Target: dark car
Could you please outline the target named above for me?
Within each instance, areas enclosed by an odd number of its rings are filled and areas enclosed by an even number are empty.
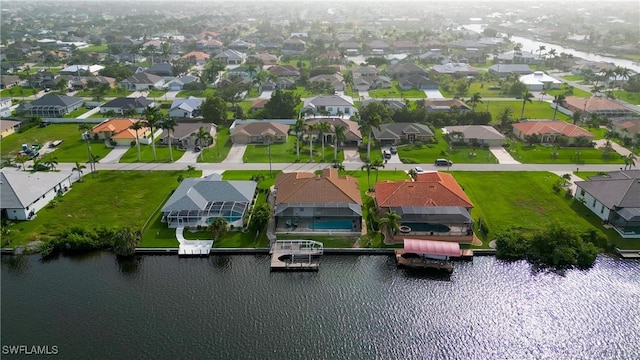
[[[198,152],[201,151],[201,147],[199,146],[195,146],[194,151],[194,152]]]
[[[435,166],[450,166],[454,164],[449,160],[445,159],[437,159],[435,162]]]

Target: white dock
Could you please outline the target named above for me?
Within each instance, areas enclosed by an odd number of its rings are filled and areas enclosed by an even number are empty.
[[[319,267],[314,258],[323,254],[323,243],[311,240],[279,240],[274,242],[271,248],[271,271],[317,271]]]
[[[176,237],[179,243],[178,256],[187,257],[204,257],[209,256],[213,244],[213,240],[188,240],[184,238],[184,227],[176,228]]]

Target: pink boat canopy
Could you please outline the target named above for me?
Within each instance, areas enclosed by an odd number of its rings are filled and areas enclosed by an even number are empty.
[[[461,255],[460,247],[458,243],[454,242],[428,240],[410,239],[404,238],[404,249],[406,253],[413,253],[425,255],[457,256]]]

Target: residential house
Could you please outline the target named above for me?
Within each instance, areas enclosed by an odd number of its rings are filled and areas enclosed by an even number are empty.
[[[163,86],[165,81],[161,76],[156,75],[145,72],[139,72],[120,82],[119,85],[122,88],[133,91],[149,90],[156,89],[160,90]]]
[[[17,131],[22,123],[21,121],[14,120],[0,119],[0,140],[1,140]]]
[[[532,65],[541,64],[542,60],[539,55],[531,52],[523,51],[517,51],[511,50],[498,54],[497,60],[502,62],[504,64],[525,64]]]
[[[160,142],[165,145],[169,144],[169,141],[173,145],[183,149],[193,148],[197,145],[203,146],[202,140],[198,140],[198,134],[201,127],[210,135],[206,146],[213,144],[213,139],[215,139],[217,134],[217,128],[215,124],[210,123],[186,121],[179,121],[169,135],[168,129],[163,131],[160,137]]]
[[[396,110],[400,110],[405,108],[406,106],[405,102],[399,100],[377,99],[370,98],[365,100],[361,102],[361,107],[365,107],[369,105],[370,103],[374,102],[379,103],[386,107],[387,109]]]
[[[259,63],[265,66],[273,66],[277,65],[279,60],[278,56],[272,54],[266,53],[255,53],[257,54],[249,55],[247,60],[250,62]]]
[[[89,88],[93,88],[97,86],[102,84],[106,84],[110,89],[116,85],[116,80],[117,79],[103,76],[85,76],[81,77],[73,77],[69,80],[69,84],[73,90],[80,90]]]
[[[325,144],[332,144],[334,139],[336,126],[342,126],[345,130],[345,139],[343,145],[348,146],[359,146],[362,142],[362,135],[360,131],[359,124],[355,121],[344,118],[339,118],[333,117],[329,118],[323,117],[317,118],[308,118],[305,120],[305,124],[310,125],[315,125],[321,122],[329,123],[330,128],[328,132],[324,133],[325,140]],[[318,131],[311,131],[310,133],[313,139],[317,139],[319,134]],[[309,135],[306,135],[307,140]]]
[[[582,98],[571,96],[567,96],[561,106],[572,113],[579,110],[583,112],[586,117],[596,114],[609,118],[616,117],[632,117],[638,115],[624,106],[616,102],[605,97],[595,96],[588,98]]]
[[[392,77],[396,79],[400,79],[414,75],[420,75],[425,77],[429,76],[426,70],[418,65],[414,63],[408,62],[410,63],[400,63],[393,65],[388,68],[387,73]]]
[[[439,90],[439,84],[438,82],[427,77],[422,75],[414,75],[416,74],[401,78],[398,81],[398,87],[403,90],[415,89],[424,90]]]
[[[270,143],[283,143],[287,141],[288,132],[290,128],[288,125],[267,121],[257,121],[248,123],[237,125],[232,129],[230,137],[232,143],[248,144],[251,143],[265,144]]]
[[[372,80],[378,77],[380,73],[381,72],[377,69],[372,67],[358,67],[352,70],[352,75],[354,80],[360,78],[367,80]]]
[[[335,95],[319,95],[312,98],[305,98],[303,107],[301,112],[306,118],[320,114],[349,118],[357,112],[356,108],[351,97]]]
[[[512,124],[513,132],[516,137],[524,141],[528,135],[540,135],[542,144],[553,144],[559,136],[566,136],[569,140],[569,144],[575,143],[578,138],[585,138],[593,140],[594,135],[586,130],[575,125],[561,121],[541,120],[529,120]]]
[[[432,66],[431,70],[435,73],[439,75],[449,75],[457,77],[462,77],[475,76],[479,75],[479,71],[473,67],[468,64],[464,63],[448,63],[441,65],[436,65]]]
[[[253,44],[240,39],[238,39],[229,44],[227,47],[230,50],[238,52],[246,52],[251,48],[255,47],[255,45]]]
[[[534,73],[527,64],[494,64],[488,68],[488,73],[496,76],[500,78],[505,78],[510,74],[515,73],[519,75],[526,75]]]
[[[311,84],[326,83],[330,85],[336,91],[344,91],[345,87],[344,79],[342,75],[337,73],[335,74],[322,74],[309,78],[308,83]]]
[[[353,89],[359,92],[365,92],[372,88],[372,81],[369,81],[364,78],[360,77],[358,78],[354,78],[352,81]]]
[[[393,47],[396,53],[408,53],[413,54],[418,53],[421,51],[421,47],[419,45],[412,41],[404,40],[398,40],[393,43]]]
[[[323,169],[322,175],[318,176],[308,172],[281,173],[277,176],[275,186],[274,212],[276,233],[314,232],[351,235],[361,233],[363,223],[362,212],[362,201],[357,179],[349,176],[340,177],[337,170],[333,168]]]
[[[588,181],[582,181],[574,182],[577,188],[574,197],[588,208],[606,224],[608,224],[624,238],[633,238],[640,239],[640,170],[611,171],[606,175],[599,175],[591,177]]]
[[[246,56],[245,53],[230,49],[228,49],[214,56],[214,60],[220,61],[228,65],[238,65],[245,61]]]
[[[374,79],[370,81],[370,89],[382,89],[391,88],[392,86],[392,81],[389,77],[385,76],[379,76]]]
[[[283,41],[281,53],[284,54],[304,54],[306,50],[306,44],[303,40],[296,38],[292,38]]]
[[[0,207],[9,220],[32,220],[36,217],[36,213],[47,205],[52,200],[60,194],[63,194],[71,189],[71,180],[72,172],[68,171],[44,172],[0,171]]]
[[[502,146],[504,143],[505,136],[491,126],[481,125],[465,125],[461,126],[448,126],[442,131],[449,136],[453,142],[460,143],[464,143],[471,146]]]
[[[571,72],[574,74],[580,75],[586,72],[590,72],[593,74],[598,74],[608,70],[613,70],[617,67],[615,64],[606,62],[597,62],[585,60],[578,60],[575,65],[571,68]]]
[[[375,184],[375,202],[379,216],[383,217],[390,212],[394,212],[400,216],[400,233],[394,236],[400,238],[408,236],[418,239],[422,239],[452,241],[460,243],[470,243],[474,240],[473,231],[474,222],[470,214],[473,204],[464,191],[451,174],[438,172],[426,172],[417,175],[415,181],[406,180],[398,181],[383,181]]]
[[[380,56],[384,55],[389,52],[390,48],[390,45],[384,41],[380,40],[372,40],[372,41],[367,44],[367,45],[369,49],[369,53],[373,56]]]
[[[256,98],[252,103],[249,109],[250,114],[251,113],[257,111],[264,110],[266,103],[268,103],[270,99],[262,98]],[[268,90],[264,88],[263,86],[263,90]],[[269,90],[273,90],[275,89],[267,89]]]
[[[147,106],[155,107],[156,105],[154,101],[141,96],[136,98],[132,97],[119,97],[109,101],[100,107],[100,113],[104,114],[107,113],[112,112],[116,114],[124,114],[132,110],[138,114],[142,114]]]
[[[627,137],[634,137],[640,135],[640,117],[623,117],[621,118],[610,118],[612,131],[620,135],[622,138]]]
[[[253,69],[251,66],[246,65],[242,65],[226,71],[225,76],[228,78],[234,77],[238,77],[248,79],[252,79],[256,77],[259,70],[254,65]]]
[[[46,117],[63,117],[67,114],[82,107],[84,103],[84,99],[80,98],[55,94],[48,94],[29,103],[21,103],[16,109],[17,112],[23,112],[28,115]]]
[[[169,112],[169,118],[193,118],[201,116],[201,112],[200,108],[205,99],[191,96],[187,98],[178,98],[174,99],[171,105]]]
[[[296,89],[296,83],[294,79],[281,77],[274,80],[268,79],[261,83],[260,87],[262,91],[271,91],[289,89]]]
[[[192,51],[182,56],[181,59],[187,60],[191,62],[192,64],[196,65],[201,66],[206,64],[210,57],[210,55],[206,53],[199,51]]]
[[[113,60],[117,62],[122,62],[134,64],[139,63],[146,61],[146,57],[136,54],[128,52],[124,52],[113,56]]]
[[[347,42],[343,42],[339,44],[338,43],[338,48],[343,51],[348,56],[350,56],[359,55],[362,49],[361,45],[358,43],[353,41],[349,41]]]
[[[12,110],[11,111],[12,103],[12,99],[9,97],[2,97],[4,98],[0,98],[0,118],[3,118],[11,116]],[[4,128],[3,126],[2,134],[4,135]]]
[[[174,76],[173,73],[173,65],[170,63],[157,63],[145,70],[145,72],[165,78],[170,78]]]
[[[178,91],[185,90],[188,84],[196,84],[199,82],[199,78],[195,76],[191,75],[185,75],[174,78],[166,83],[165,86],[169,91]]]
[[[208,226],[217,218],[224,218],[232,230],[238,230],[242,229],[252,203],[256,195],[257,183],[253,181],[223,181],[220,174],[213,174],[203,178],[187,178],[183,180],[162,208],[162,222],[166,222],[169,228]]]
[[[19,84],[20,80],[19,76],[9,75],[2,75],[0,78],[0,89],[8,89]]]
[[[100,65],[70,65],[60,70],[59,75],[74,75],[78,76],[82,75],[84,76],[93,75],[97,75],[99,71],[105,68],[104,66]]]
[[[541,71],[536,71],[532,73],[527,75],[522,75],[518,80],[523,83],[527,86],[530,91],[540,91],[559,88],[563,83],[555,78],[548,75]]]
[[[195,49],[201,51],[206,51],[212,53],[217,53],[221,52],[223,47],[223,43],[217,40],[213,39],[204,39],[196,41],[195,45]]]
[[[345,58],[345,56],[340,53],[341,52],[334,50],[332,50],[318,55],[318,59],[321,63],[336,64],[340,64],[344,62]]]
[[[300,72],[298,68],[294,66],[290,65],[275,65],[268,68],[267,71],[277,77],[284,77],[298,79],[300,76]]]
[[[472,110],[466,103],[458,99],[425,99],[425,107],[428,112],[468,112]]]
[[[130,128],[135,123],[141,121],[140,119],[120,118],[112,118],[104,121],[94,126],[91,130],[89,135],[95,140],[110,140],[117,145],[128,146],[138,141],[142,144],[149,144],[151,135],[150,128],[144,127],[138,130],[136,136],[136,131]]]
[[[386,123],[380,125],[380,129],[373,128],[373,136],[376,141],[381,144],[386,144],[397,145],[403,143],[430,142],[434,135],[430,128],[426,124],[412,123]]]

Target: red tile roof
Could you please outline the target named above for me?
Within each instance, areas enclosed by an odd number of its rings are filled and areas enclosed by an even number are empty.
[[[130,139],[135,140],[136,138],[135,131],[128,128],[133,124],[140,121],[140,119],[122,118],[115,118],[104,121],[97,125],[92,128],[91,132],[95,134],[102,132],[109,132],[111,133],[110,137],[113,138],[126,139]],[[141,137],[149,131],[149,127],[144,127],[138,130],[138,135]]]
[[[183,59],[188,59],[192,57],[193,57],[197,60],[206,60],[210,58],[210,55],[207,54],[203,52],[197,51],[193,51],[186,54],[181,57]]]
[[[521,132],[523,136],[535,134],[561,134],[568,137],[578,137],[582,136],[590,138],[594,138],[594,135],[586,130],[572,124],[561,121],[539,120],[541,121],[525,121],[513,124],[513,128]]]
[[[580,98],[572,96],[568,96],[564,102],[568,109],[573,111],[577,110],[591,112],[597,111],[616,110],[627,110],[627,108],[622,105],[615,102],[605,97],[596,96],[588,98]]]
[[[458,206],[468,208],[472,208],[473,204],[453,177],[452,175],[445,173],[432,172],[428,173],[418,174],[416,181],[408,181],[410,180],[392,182],[390,181],[381,182],[375,185],[375,192],[376,202],[379,207],[420,206]]]
[[[275,199],[275,204],[288,203],[354,203],[362,205],[362,201],[357,180],[350,176],[339,177],[336,169],[332,168],[328,168],[323,170],[322,176],[316,176],[312,173],[305,172],[285,173],[278,175],[275,186],[277,193]]]

